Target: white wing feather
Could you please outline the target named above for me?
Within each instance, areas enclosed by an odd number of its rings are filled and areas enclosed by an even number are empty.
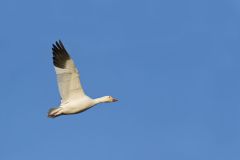
[[[80,79],[78,71],[74,64],[73,60],[72,60],[61,42],[60,40],[59,43],[57,41],[55,46],[54,44],[53,47],[53,53],[54,57],[53,57],[55,68],[54,66],[57,75],[57,79],[59,91],[62,99],[61,102],[61,103],[65,103],[69,100],[76,97],[81,98],[85,96],[85,94],[82,87],[80,83]]]

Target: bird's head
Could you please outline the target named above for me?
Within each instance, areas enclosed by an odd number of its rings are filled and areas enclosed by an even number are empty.
[[[106,103],[115,102],[119,100],[115,98],[114,98],[111,96],[104,96],[103,99],[104,102]]]

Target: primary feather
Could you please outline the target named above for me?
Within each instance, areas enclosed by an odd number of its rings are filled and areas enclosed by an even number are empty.
[[[52,53],[53,51],[53,61],[55,68],[54,66],[57,76],[58,86],[60,94],[62,99],[61,103],[65,103],[66,101],[70,99],[76,95],[83,97],[85,94],[81,85],[78,71],[74,64],[74,63],[69,54],[68,54],[61,41],[57,42],[56,41],[56,45],[53,44]]]

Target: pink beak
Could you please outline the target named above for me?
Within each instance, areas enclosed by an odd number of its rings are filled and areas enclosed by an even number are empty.
[[[119,100],[115,98],[114,97],[112,101],[115,102]]]

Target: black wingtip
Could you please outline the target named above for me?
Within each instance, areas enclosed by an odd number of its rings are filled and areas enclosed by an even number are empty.
[[[54,66],[61,68],[65,68],[66,62],[66,61],[70,59],[70,57],[65,48],[62,42],[61,41],[61,40],[57,41],[56,40],[55,44],[52,44],[53,61]]]

